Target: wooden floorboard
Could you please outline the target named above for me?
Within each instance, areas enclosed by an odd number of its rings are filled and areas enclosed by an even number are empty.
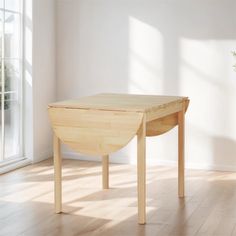
[[[52,160],[48,160],[38,164],[25,167],[0,176],[0,236],[42,236],[79,235],[130,236],[134,235],[179,236],[227,236],[236,235],[236,173],[190,170],[186,170],[186,196],[183,200],[178,198],[177,177],[177,168],[155,166],[147,167],[147,225],[138,225],[137,210],[136,166],[112,164],[110,168],[110,189],[102,191],[101,163],[70,160],[63,160],[63,214],[54,214],[53,195],[53,171]]]

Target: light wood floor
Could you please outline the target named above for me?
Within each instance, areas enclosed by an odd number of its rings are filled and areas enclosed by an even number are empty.
[[[137,224],[136,171],[136,167],[127,165],[111,165],[110,172],[110,181],[111,189],[102,191],[101,167],[100,163],[67,160],[63,162],[63,214],[54,214],[53,197],[53,178],[52,159],[35,165],[26,167],[10,173],[0,176],[0,235],[9,236],[20,235],[24,236],[65,235],[76,235],[130,236],[137,235],[169,236],[167,235],[180,236],[194,235],[201,236],[219,236],[236,235],[236,173],[225,172],[187,171],[186,175],[186,198],[181,200],[177,196],[177,169],[168,167],[149,167],[147,173],[147,224],[143,226]]]

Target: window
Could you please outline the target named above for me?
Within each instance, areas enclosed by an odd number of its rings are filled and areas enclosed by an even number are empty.
[[[0,66],[0,113],[1,111],[0,120],[0,162],[17,158],[22,157],[22,85],[22,25],[23,19],[22,15],[23,4],[23,0],[0,0],[0,59],[1,57]]]

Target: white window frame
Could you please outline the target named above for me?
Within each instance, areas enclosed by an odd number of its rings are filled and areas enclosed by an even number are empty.
[[[24,48],[24,0],[20,0],[21,2],[20,11],[7,10],[5,7],[5,1],[7,1],[8,0],[3,0],[3,8],[0,8],[3,19],[2,25],[0,27],[2,27],[2,43],[1,48],[2,46],[1,64],[3,69],[5,65],[5,61],[17,60],[19,62],[20,68],[20,76],[19,99],[19,107],[20,105],[19,115],[20,119],[19,124],[19,153],[17,153],[17,155],[5,158],[5,128],[4,113],[5,113],[4,109],[1,110],[2,125],[1,140],[2,140],[0,144],[1,146],[0,161],[0,168],[6,167],[7,165],[11,164],[15,164],[24,159],[23,144],[23,108],[24,110],[23,101],[23,81],[24,75],[23,71],[24,71],[23,67],[24,67],[23,61],[24,55],[23,56]],[[19,45],[21,45],[19,58],[7,57],[5,57],[5,14],[8,13],[12,13],[17,14],[21,17],[19,17],[20,29],[20,40]],[[4,85],[5,77],[5,72],[6,71],[2,70],[2,77],[3,81],[1,94],[2,94],[1,104],[3,108],[4,107],[4,97],[5,83]],[[0,172],[1,174],[1,169]]]

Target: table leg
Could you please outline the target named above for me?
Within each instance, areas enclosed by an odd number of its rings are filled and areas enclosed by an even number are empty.
[[[62,173],[61,175],[62,169],[61,159],[60,150],[60,142],[59,138],[54,135],[54,194],[55,212],[57,213],[61,213],[62,209],[62,186],[62,177],[61,179]]]
[[[138,192],[138,220],[139,224],[145,224],[146,222],[146,121],[144,116],[144,119],[137,134],[137,164]]]
[[[102,158],[102,169],[103,185],[103,189],[109,189],[109,155],[104,155]]]
[[[184,109],[178,113],[178,193],[179,197],[184,197],[184,177],[185,173],[184,166],[184,135],[185,117],[185,111]]]

